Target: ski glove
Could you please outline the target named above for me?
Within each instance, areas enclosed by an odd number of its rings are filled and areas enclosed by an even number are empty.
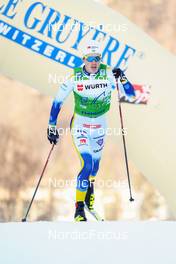
[[[54,143],[56,145],[58,141],[59,137],[59,136],[56,125],[49,125],[47,131],[47,135],[48,139],[52,145]]]
[[[115,78],[117,81],[118,78],[123,76],[123,73],[121,69],[119,68],[114,68],[112,71]]]
[[[114,68],[112,71],[114,76],[117,82],[118,77],[119,79],[120,77],[120,81],[123,86],[124,91],[126,96],[128,96],[130,99],[135,100],[135,91],[133,85],[129,82],[127,78],[123,72],[120,68]]]

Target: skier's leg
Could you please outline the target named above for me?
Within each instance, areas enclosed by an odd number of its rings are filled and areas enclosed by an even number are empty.
[[[76,197],[76,209],[75,216],[74,216],[76,221],[86,221],[86,218],[84,210],[84,203],[88,187],[89,187],[89,177],[91,173],[92,169],[92,158],[91,154],[83,152],[84,153],[79,154],[82,161],[82,168],[77,178]]]
[[[77,180],[77,186],[76,197],[76,201],[84,201],[85,199],[86,193],[89,186],[89,178],[91,174],[92,170],[92,155],[90,153],[86,152],[83,152],[79,153],[79,154],[82,161],[82,166],[81,170],[78,175]]]
[[[77,180],[77,186],[76,201],[84,201],[85,199],[85,195],[88,187],[89,179],[90,174],[91,176],[92,168],[92,157],[89,134],[87,129],[83,127],[79,117],[75,116],[73,116],[71,123],[71,129],[73,141],[74,145],[79,157],[81,164],[81,169],[78,175]]]
[[[76,125],[73,118],[71,129],[72,127],[72,133],[73,141],[81,162],[81,169],[79,173],[77,178],[76,195],[76,205],[75,220],[78,221],[86,221],[86,219],[84,211],[84,204],[85,198],[89,184],[89,178],[91,174],[92,170],[92,162],[93,162],[92,158],[89,135],[87,130],[82,128],[81,126],[82,125],[77,122],[76,121]]]
[[[86,196],[85,201],[86,205],[90,211],[94,210],[94,202],[95,198],[94,191],[94,184],[97,173],[99,169],[99,166],[102,154],[102,149],[103,151],[104,145],[105,133],[99,133],[99,131],[98,130],[94,130],[91,134],[91,148],[93,164],[92,168],[92,172],[89,178],[89,185]]]
[[[95,129],[92,131],[91,132],[91,149],[92,157],[93,161],[92,172],[90,179],[93,181],[95,181],[95,178],[99,169],[100,162],[102,154],[103,149],[105,144],[105,126],[104,124],[103,130]]]

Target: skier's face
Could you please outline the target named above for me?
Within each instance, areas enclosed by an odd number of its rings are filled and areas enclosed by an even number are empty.
[[[95,55],[96,56],[89,56],[84,58],[83,60],[85,64],[86,71],[89,73],[93,74],[97,72],[99,68],[101,60],[101,58],[100,57]]]

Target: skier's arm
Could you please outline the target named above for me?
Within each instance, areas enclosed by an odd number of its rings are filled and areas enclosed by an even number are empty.
[[[58,115],[65,100],[73,89],[73,86],[72,75],[66,82],[61,85],[55,98],[53,101],[50,113],[49,122],[47,132],[47,137],[51,144],[57,144],[59,137],[59,135],[56,127]]]
[[[58,115],[65,100],[73,89],[73,83],[71,79],[72,79],[72,76],[70,76],[68,80],[66,82],[61,85],[55,98],[53,101],[50,113],[49,124],[50,125],[56,125],[57,123],[57,121]]]

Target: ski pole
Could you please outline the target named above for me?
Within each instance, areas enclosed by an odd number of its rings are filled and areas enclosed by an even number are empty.
[[[26,222],[27,218],[28,215],[32,205],[34,199],[36,194],[41,181],[43,176],[49,160],[52,152],[54,148],[54,144],[52,144],[52,146],[47,158],[47,159],[44,166],[40,177],[37,185],[32,198],[27,210],[25,217],[22,219],[22,222]]]
[[[117,92],[118,92],[119,112],[120,116],[121,128],[122,133],[123,145],[124,149],[125,161],[127,174],[129,189],[130,198],[129,201],[131,202],[135,200],[133,198],[132,195],[131,187],[130,176],[128,162],[127,151],[125,138],[124,131],[123,118],[121,105],[120,98],[120,92],[118,88],[118,84],[116,81]]]

